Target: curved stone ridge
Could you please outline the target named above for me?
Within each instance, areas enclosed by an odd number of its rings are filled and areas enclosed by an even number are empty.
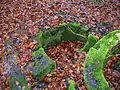
[[[111,48],[112,50],[114,45],[115,48],[116,45],[120,46],[117,44],[120,40],[120,30],[116,30],[112,32],[111,32],[105,36],[100,40],[91,48],[90,49],[88,54],[84,63],[84,78],[86,85],[88,89],[89,90],[110,90],[110,88],[107,82],[104,77],[103,73],[103,69],[105,66],[107,62],[112,55],[110,54],[113,54],[109,52],[111,52]],[[118,52],[120,49],[120,47],[119,49]],[[115,50],[114,52],[116,52]]]
[[[38,33],[38,37],[37,38],[39,42],[40,42],[38,46],[35,50],[41,47],[45,49],[49,46],[52,46],[58,44],[62,41],[68,41],[66,40],[73,41],[80,41],[84,43],[86,43],[88,36],[88,29],[81,27],[79,23],[68,24],[64,23],[66,24],[61,24],[58,28],[47,30],[49,31],[43,32]]]
[[[37,38],[39,42],[39,43],[38,47],[34,50],[33,57],[39,57],[38,59],[34,60],[35,64],[34,65],[31,69],[34,77],[42,79],[40,78],[42,78],[46,75],[54,70],[56,65],[55,66],[55,62],[54,62],[49,58],[45,52],[46,48],[49,46],[57,45],[58,44],[62,41],[68,41],[66,40],[73,41],[80,41],[84,43],[87,41],[88,35],[88,29],[81,27],[80,24],[76,23],[72,23],[74,24],[64,24],[60,25],[60,27],[53,29],[51,29],[45,32],[39,32]],[[41,55],[43,56],[40,56]]]

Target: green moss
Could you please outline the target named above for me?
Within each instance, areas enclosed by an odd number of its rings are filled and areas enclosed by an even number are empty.
[[[36,48],[35,50],[36,50],[41,47],[45,49],[46,50],[48,46],[53,46],[58,44],[62,42],[60,41],[69,41],[67,40],[72,41],[80,41],[84,43],[87,41],[88,33],[88,29],[81,27],[79,23],[75,23],[71,24],[63,24],[61,25],[57,28],[48,30],[48,31],[43,32],[39,32],[37,38],[39,42],[39,44]]]
[[[68,81],[69,87],[68,85],[68,90],[76,90],[75,87],[76,89],[76,85],[74,80],[70,80]]]
[[[88,52],[90,48],[94,46],[98,40],[96,36],[93,36],[91,33],[88,37],[88,39],[86,43],[83,48],[79,51],[80,53],[84,51],[87,52]]]
[[[117,44],[120,39],[118,35],[115,34],[120,34],[120,30],[115,30],[117,31],[114,31],[110,33],[105,36],[100,40],[91,48],[90,49],[87,56],[85,61],[84,64],[84,78],[86,85],[88,89],[89,90],[110,90],[110,88],[107,82],[104,77],[103,72],[103,68],[104,68],[106,64],[109,59],[110,58],[106,58],[109,56],[109,52],[111,48],[115,45]],[[92,83],[91,85],[92,82],[90,82],[88,81],[93,81],[93,85]],[[87,66],[91,66],[92,68],[91,70],[90,67]]]
[[[41,48],[39,49],[33,53],[33,57],[35,57],[34,62],[34,66],[32,68],[32,73],[35,78],[41,79],[49,73],[53,71],[54,71],[54,70],[56,66],[55,62],[50,59],[44,51],[44,50],[45,49]]]
[[[11,90],[23,90],[24,87],[24,90],[30,90],[32,89],[28,87],[27,84],[28,84],[24,77],[19,75],[18,75],[11,77],[9,83]],[[18,86],[17,84],[16,86],[16,82],[19,82]]]
[[[120,41],[117,41],[119,42],[115,44],[109,51],[109,55],[114,56],[119,56],[120,54]]]
[[[65,30],[64,31],[62,35],[62,40],[65,41],[69,40],[70,41],[80,41],[85,43],[87,41],[88,35],[88,29],[81,27],[80,24],[79,24],[73,23],[75,24],[68,24],[61,27]]]

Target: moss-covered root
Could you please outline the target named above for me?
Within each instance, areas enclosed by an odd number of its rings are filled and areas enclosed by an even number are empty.
[[[98,41],[95,45],[91,48],[90,49],[87,56],[85,61],[84,64],[84,78],[86,85],[88,89],[89,90],[110,90],[110,88],[103,74],[103,68],[104,68],[106,64],[109,59],[110,58],[107,58],[111,56],[109,55],[112,47],[116,45],[116,42],[117,44],[120,40],[120,30],[116,30],[112,32],[111,32]]]
[[[54,72],[54,70],[56,66],[55,62],[50,59],[44,51],[44,50],[45,49],[41,48],[39,49],[33,53],[33,58],[34,56],[33,61],[34,59],[34,64],[32,68],[31,67],[32,73],[32,75],[36,78],[41,79],[49,73],[51,73],[53,70]]]
[[[92,35],[93,34],[89,34],[88,39],[86,43],[82,49],[80,49],[79,53],[84,52],[82,51],[88,52],[90,48],[94,46],[98,40],[98,38],[97,37]]]
[[[68,90],[77,90],[75,89],[76,85],[74,80],[70,80],[68,81],[69,87],[68,85]]]
[[[10,90],[31,90],[31,87],[28,87],[28,84],[24,77],[25,76],[18,75],[14,75],[16,76],[11,77],[9,82]]]

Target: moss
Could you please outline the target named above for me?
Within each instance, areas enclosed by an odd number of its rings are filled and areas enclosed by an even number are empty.
[[[118,43],[115,44],[109,51],[109,55],[114,56],[119,56],[120,54],[120,41],[119,39]]]
[[[25,76],[20,75],[16,75],[16,76],[11,77],[9,83],[11,90],[23,90],[24,87],[24,90],[30,90],[32,89],[28,87],[27,84],[28,84],[24,77]],[[20,84],[16,85],[16,83],[17,82]]]
[[[73,24],[68,24],[61,27],[65,30],[64,31],[62,35],[62,40],[64,41],[68,40],[73,41],[80,41],[85,43],[87,40],[88,36],[88,32],[89,30],[80,26],[80,24],[75,24],[77,23]]]
[[[41,47],[44,48],[46,50],[48,46],[53,46],[58,44],[62,42],[60,41],[69,41],[67,40],[72,41],[80,41],[85,43],[87,41],[88,33],[88,29],[81,27],[79,23],[75,23],[71,24],[63,24],[58,27],[58,28],[47,30],[49,31],[43,32],[39,32],[37,38],[38,42],[39,40],[39,45],[37,46],[35,50],[39,50],[37,49]]]
[[[84,78],[86,85],[88,89],[89,90],[110,90],[110,88],[107,82],[104,77],[103,72],[103,68],[104,68],[106,64],[109,59],[110,58],[106,58],[109,56],[109,52],[111,48],[115,45],[117,44],[120,39],[116,34],[120,33],[120,30],[115,30],[117,31],[114,31],[110,33],[105,36],[100,40],[91,48],[90,49],[87,56],[85,61],[84,64]],[[93,78],[92,79],[96,81],[95,84],[98,84],[96,83],[97,81],[99,85],[98,85],[94,87],[91,86],[88,80],[89,73],[85,72],[91,68],[87,66],[91,66],[93,68],[91,72],[93,76]]]
[[[74,80],[70,80],[68,81],[69,87],[68,85],[68,90],[76,90],[75,87],[76,89],[76,85]]]
[[[44,50],[45,49],[41,48],[39,49],[33,53],[33,57],[35,57],[34,60],[34,66],[31,68],[33,76],[36,78],[41,79],[49,73],[53,71],[54,71],[54,70],[56,66],[55,62],[50,59],[44,51]]]
[[[79,51],[80,53],[84,51],[87,52],[88,52],[90,48],[94,46],[98,40],[96,36],[93,36],[91,33],[88,37],[88,39],[86,43],[83,48]]]

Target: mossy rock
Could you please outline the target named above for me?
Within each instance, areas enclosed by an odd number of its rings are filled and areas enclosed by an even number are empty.
[[[84,78],[86,85],[88,89],[89,90],[111,90],[111,89],[108,84],[108,83],[105,78],[103,74],[103,70],[108,61],[112,56],[111,54],[113,54],[113,52],[111,51],[113,48],[114,47],[118,48],[118,51],[120,51],[120,48],[117,47],[120,45],[116,44],[120,41],[120,30],[116,30],[112,32],[111,32],[98,41],[95,45],[91,48],[90,49],[87,56],[85,61],[84,64]],[[114,52],[118,52],[116,51],[114,50]],[[119,54],[117,53],[115,53],[115,54]]]
[[[29,70],[31,70],[34,77],[40,79],[45,78],[43,77],[47,75],[47,74],[52,72],[52,70],[53,72],[56,66],[55,62],[48,57],[46,53],[45,53],[43,48],[40,48],[40,49],[34,52],[33,55],[34,59],[33,57],[34,63],[33,67]]]
[[[28,88],[28,83],[25,79],[23,75],[16,75],[11,77],[9,82],[10,88],[12,90],[32,90],[29,86]]]

